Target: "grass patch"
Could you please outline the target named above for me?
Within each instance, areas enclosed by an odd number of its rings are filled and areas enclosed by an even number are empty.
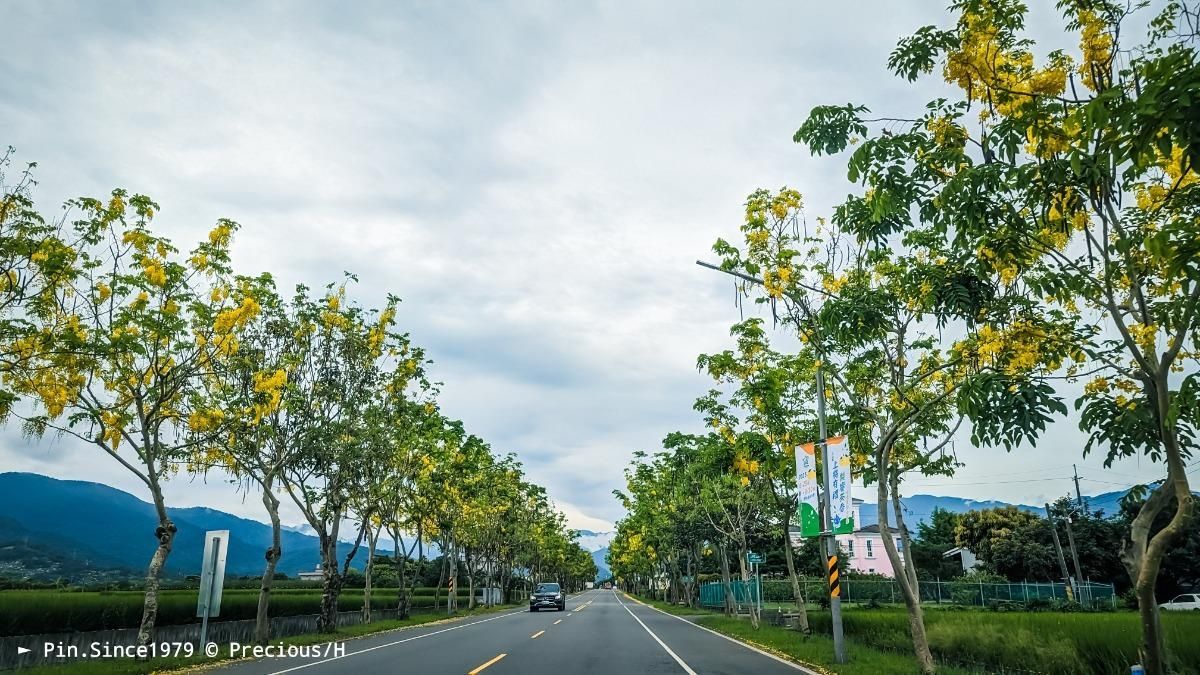
[[[184,658],[161,658],[140,662],[132,660],[83,660],[67,664],[43,666],[25,669],[19,672],[34,675],[138,675],[154,672],[187,671],[229,660],[228,655],[210,659],[202,657]],[[433,612],[417,614],[403,620],[386,620],[341,628],[336,634],[311,633],[271,640],[270,644],[299,645],[313,645],[352,639],[400,629],[409,628],[450,619],[462,618],[514,609],[514,605],[507,605],[460,612],[451,617],[439,612]]]
[[[931,650],[938,662],[991,671],[1014,670],[1059,673],[1064,675],[1125,674],[1136,661],[1141,628],[1135,612],[1078,613],[1046,612],[926,611],[925,619]],[[906,654],[912,652],[906,613],[903,609],[856,609],[843,614],[845,633],[860,643],[882,650]],[[1200,674],[1200,616],[1192,613],[1164,613],[1162,618],[1168,646],[1174,663],[1174,672]],[[810,612],[810,622],[815,632],[827,634],[831,631],[829,611]]]
[[[987,672],[1021,671],[1077,675],[1122,675],[1129,672],[1129,666],[1138,661],[1140,626],[1137,614],[1129,611],[1090,613],[1064,612],[997,612],[978,608],[954,610],[928,607],[924,614],[931,650],[939,664]],[[914,664],[906,611],[901,607],[887,606],[875,609],[851,605],[843,607],[843,624],[847,637],[862,649],[886,653],[910,665]],[[1174,673],[1200,675],[1200,613],[1166,613],[1162,617]],[[801,643],[797,648],[810,649],[804,646],[814,640],[830,641],[831,627],[830,611],[810,608],[808,614],[815,635],[809,639],[782,628],[781,640]],[[675,615],[707,615],[700,621],[729,621],[751,632],[748,622],[726,618],[715,610],[680,607],[641,597],[642,602]],[[792,656],[825,667],[824,661],[803,659],[798,652]],[[830,642],[826,655],[833,653]]]
[[[0,590],[0,636],[44,634],[130,628],[140,625],[144,596],[141,591],[96,591]],[[195,614],[198,590],[164,590],[159,593],[158,626],[177,625],[199,622]],[[270,616],[290,616],[319,613],[321,590],[317,588],[272,590]],[[223,593],[220,621],[251,619],[256,617],[259,589],[226,589]],[[372,609],[395,608],[398,592],[394,588],[372,590]],[[339,598],[339,606],[343,611],[361,608],[363,601],[363,589],[344,589]],[[411,597],[413,608],[433,607],[434,595],[419,593]]]
[[[913,657],[874,649],[851,640],[847,640],[849,663],[837,664],[833,662],[833,640],[823,635],[805,636],[795,631],[773,626],[765,625],[756,630],[747,621],[719,616],[708,616],[698,620],[699,624],[725,634],[753,644],[766,650],[791,659],[816,670],[845,675],[911,675],[919,672]],[[973,671],[947,667],[938,670],[948,675],[965,675]]]

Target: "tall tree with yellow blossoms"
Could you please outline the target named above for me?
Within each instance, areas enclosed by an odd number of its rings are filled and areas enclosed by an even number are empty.
[[[191,421],[196,433],[224,432],[224,445],[213,447],[193,458],[195,470],[223,469],[244,483],[247,489],[259,491],[271,525],[272,543],[265,553],[266,564],[261,581],[256,619],[255,640],[264,644],[270,637],[269,603],[276,567],[282,556],[279,483],[284,468],[299,457],[302,438],[318,420],[308,412],[312,402],[304,393],[308,372],[304,368],[309,331],[296,317],[296,310],[281,299],[270,276],[265,274],[257,278],[239,277],[231,292],[233,303],[252,301],[260,308],[240,330],[238,349],[222,360],[210,383],[208,406],[194,414]],[[292,411],[304,411],[293,420]]]
[[[12,388],[12,379],[23,377],[17,373],[34,365],[37,356],[54,349],[53,334],[42,330],[46,320],[54,315],[57,305],[57,291],[74,280],[75,270],[75,249],[61,239],[59,224],[47,221],[36,209],[31,193],[35,184],[32,163],[17,174],[11,184],[8,180],[15,150],[8,148],[0,157],[0,421],[5,420],[19,396]]]
[[[737,343],[737,349],[699,357],[698,366],[721,384],[734,387],[728,399],[745,413],[743,439],[749,432],[765,449],[760,470],[774,502],[788,572],[801,630],[809,633],[807,611],[796,570],[790,531],[792,525],[798,525],[798,495],[795,452],[798,445],[817,436],[817,422],[812,403],[815,392],[815,360],[810,349],[796,355],[780,354],[770,347],[762,319],[750,319],[732,326],[731,333]]]
[[[1088,0],[1060,0],[1064,25],[1079,48],[1040,55],[1025,34],[1026,7],[1016,0],[968,0],[952,4],[955,23],[949,29],[927,26],[899,43],[888,66],[909,81],[936,70],[962,93],[934,101],[909,120],[870,121],[861,106],[817,107],[795,137],[818,153],[838,153],[860,140],[849,160],[849,178],[866,186],[870,198],[852,200],[839,212],[860,237],[878,240],[903,238],[917,246],[949,247],[951,258],[975,257],[981,270],[1067,320],[1078,319],[1077,349],[1087,355],[1086,365],[1049,370],[1036,379],[1091,377],[1076,404],[1089,439],[1085,452],[1104,451],[1107,462],[1136,454],[1164,464],[1165,475],[1134,520],[1121,554],[1138,596],[1143,636],[1143,666],[1154,675],[1166,672],[1167,655],[1153,590],[1161,561],[1196,511],[1185,468],[1200,424],[1200,381],[1196,372],[1200,345],[1200,187],[1196,167],[1200,157],[1200,61],[1197,57],[1197,9],[1188,3],[1168,2],[1158,15],[1147,17],[1144,5]],[[1024,385],[1012,391],[999,379],[978,384],[967,402],[978,441],[1011,443],[1039,430],[1034,421],[1053,410],[1047,399],[1029,400]],[[1168,524],[1156,532],[1151,525],[1160,513],[1172,513]],[[1140,20],[1149,18],[1149,34],[1138,34]],[[999,333],[1016,327],[996,324]]]
[[[761,277],[762,284],[751,284],[757,302],[768,303],[800,340],[812,372],[801,375],[810,381],[818,366],[829,380],[823,395],[843,426],[829,429],[849,436],[853,463],[866,483],[875,482],[880,525],[894,526],[906,551],[908,534],[899,504],[902,478],[912,470],[927,474],[947,473],[954,469],[952,457],[943,451],[962,419],[956,404],[981,379],[1038,397],[1049,397],[1053,391],[1026,384],[1024,372],[1068,351],[1069,343],[1056,333],[1061,331],[1038,314],[1025,312],[1019,297],[1011,297],[973,269],[970,259],[956,259],[931,244],[919,248],[866,236],[856,229],[859,215],[882,207],[878,191],[851,198],[836,213],[831,227],[821,221],[807,233],[798,193],[785,189],[776,193],[757,191],[748,198],[742,249],[720,240],[714,248],[726,270]],[[912,556],[902,555],[894,537],[883,536],[882,545],[897,574],[896,580],[907,610],[914,651],[923,672],[933,672],[934,664],[925,630],[916,570]],[[1013,321],[1005,336],[983,337],[989,328],[978,323],[989,318]],[[949,335],[966,335],[955,343]]]
[[[336,630],[337,601],[352,560],[371,521],[364,519],[359,528],[357,541],[343,562],[336,551],[342,521],[347,517],[355,496],[367,491],[372,476],[368,469],[382,457],[382,447],[373,441],[363,421],[374,404],[380,388],[390,387],[400,394],[410,381],[422,377],[424,364],[420,352],[414,352],[406,335],[394,333],[396,299],[392,298],[383,310],[369,311],[346,299],[346,285],[329,285],[323,298],[312,298],[306,287],[298,287],[290,312],[293,335],[298,342],[296,364],[288,368],[289,377],[278,412],[286,422],[286,442],[297,450],[295,458],[283,464],[280,476],[282,486],[315,531],[320,543],[323,575],[323,591],[318,629],[326,633]]]
[[[71,202],[74,278],[54,292],[54,309],[43,317],[38,332],[55,346],[36,357],[36,367],[14,373],[10,385],[36,403],[38,409],[26,417],[25,430],[38,436],[51,429],[91,444],[126,468],[146,486],[159,522],[153,534],[158,544],[147,569],[144,608],[138,638],[141,645],[151,641],[158,608],[159,574],[172,549],[176,528],[166,509],[163,483],[195,455],[224,443],[218,425],[197,429],[196,420],[208,415],[207,401],[216,363],[237,351],[237,333],[259,309],[251,299],[235,305],[229,298],[229,246],[236,224],[222,220],[187,257],[149,228],[158,206],[147,197],[116,190],[106,202],[85,197]]]

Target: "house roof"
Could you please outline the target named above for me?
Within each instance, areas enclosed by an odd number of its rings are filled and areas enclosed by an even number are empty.
[[[955,547],[943,553],[943,557],[952,557],[959,554],[963,553],[974,554],[970,550],[964,547]]]
[[[866,526],[865,526],[856,530],[857,533],[880,533],[880,527],[878,523]],[[900,529],[888,526],[887,529],[890,533],[898,534],[902,532]]]

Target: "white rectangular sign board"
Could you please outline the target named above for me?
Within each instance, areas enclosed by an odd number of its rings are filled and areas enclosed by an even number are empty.
[[[230,534],[228,530],[206,531],[196,617],[215,617],[219,615]]]

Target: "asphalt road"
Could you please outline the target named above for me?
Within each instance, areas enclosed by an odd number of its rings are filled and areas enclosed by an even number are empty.
[[[405,673],[471,675],[587,674],[592,675],[684,674],[697,675],[791,675],[809,671],[709,631],[680,618],[634,602],[614,591],[594,590],[568,598],[567,611],[515,611],[469,618],[425,627],[395,631],[345,642],[345,654],[326,658],[279,658],[237,662],[219,671],[239,675],[293,674],[302,675],[341,673]]]

